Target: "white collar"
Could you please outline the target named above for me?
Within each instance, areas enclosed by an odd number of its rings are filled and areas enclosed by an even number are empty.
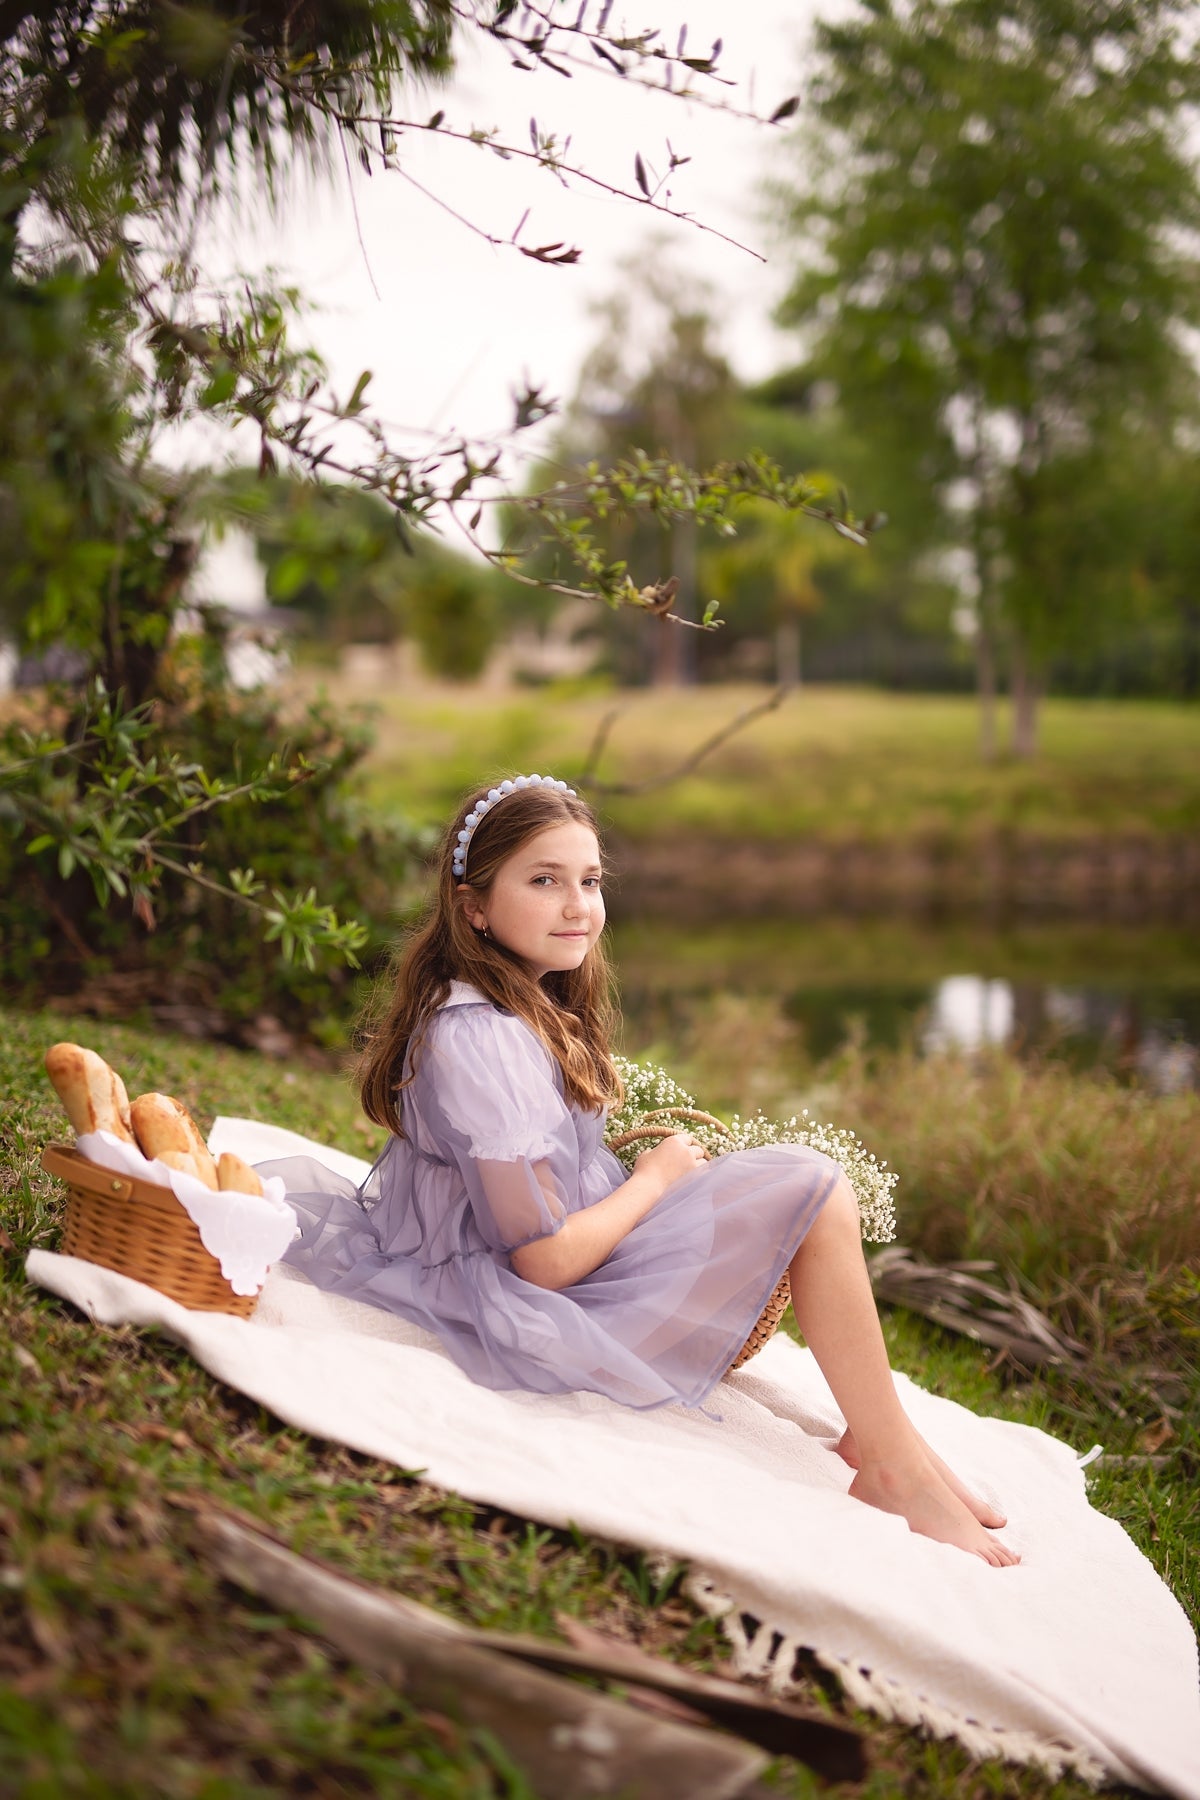
[[[451,1007],[475,1004],[491,1004],[483,993],[472,984],[455,979],[450,982],[449,994],[442,1004],[442,1009]]]

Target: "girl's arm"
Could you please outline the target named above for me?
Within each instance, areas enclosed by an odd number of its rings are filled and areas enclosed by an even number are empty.
[[[521,1246],[510,1254],[511,1266],[521,1278],[540,1287],[557,1290],[581,1280],[606,1261],[612,1251],[652,1209],[671,1185],[707,1160],[704,1150],[685,1134],[676,1134],[639,1156],[631,1176],[606,1197],[569,1215],[557,1233]]]

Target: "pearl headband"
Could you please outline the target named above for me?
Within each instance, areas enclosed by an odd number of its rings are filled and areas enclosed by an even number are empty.
[[[486,797],[478,801],[464,823],[464,828],[458,832],[458,843],[453,855],[453,873],[460,880],[464,879],[468,848],[475,829],[488,812],[512,793],[531,788],[543,788],[574,796],[576,792],[563,781],[536,774],[503,781],[498,787],[490,789]]]

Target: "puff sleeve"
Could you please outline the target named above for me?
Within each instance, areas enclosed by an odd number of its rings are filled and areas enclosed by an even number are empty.
[[[558,1231],[579,1196],[579,1147],[574,1122],[561,1090],[561,1077],[554,1059],[524,1022],[487,1004],[446,1008],[437,1016],[418,1059],[411,1092],[438,1155],[457,1168],[466,1188],[475,1224],[489,1248],[503,1254]]]

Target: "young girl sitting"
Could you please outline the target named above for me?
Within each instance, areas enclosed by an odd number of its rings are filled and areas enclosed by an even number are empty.
[[[684,1131],[644,1152],[629,1176],[603,1143],[606,1107],[620,1092],[609,1050],[612,1022],[598,825],[589,807],[564,783],[532,774],[476,795],[453,821],[440,850],[435,897],[399,962],[391,1005],[370,1034],[358,1073],[365,1112],[392,1135],[360,1191],[317,1163],[296,1157],[267,1167],[283,1176],[304,1230],[286,1258],[324,1289],[372,1303],[428,1328],[476,1382],[548,1393],[589,1390],[635,1407],[703,1403],[733,1361],[786,1268],[797,1320],[848,1424],[837,1450],[855,1472],[849,1491],[864,1502],[905,1517],[911,1529],[1005,1566],[1017,1558],[989,1533],[1005,1520],[970,1493],[915,1431],[896,1395],[863,1255],[857,1199],[837,1164],[805,1146],[773,1145],[709,1159]]]

